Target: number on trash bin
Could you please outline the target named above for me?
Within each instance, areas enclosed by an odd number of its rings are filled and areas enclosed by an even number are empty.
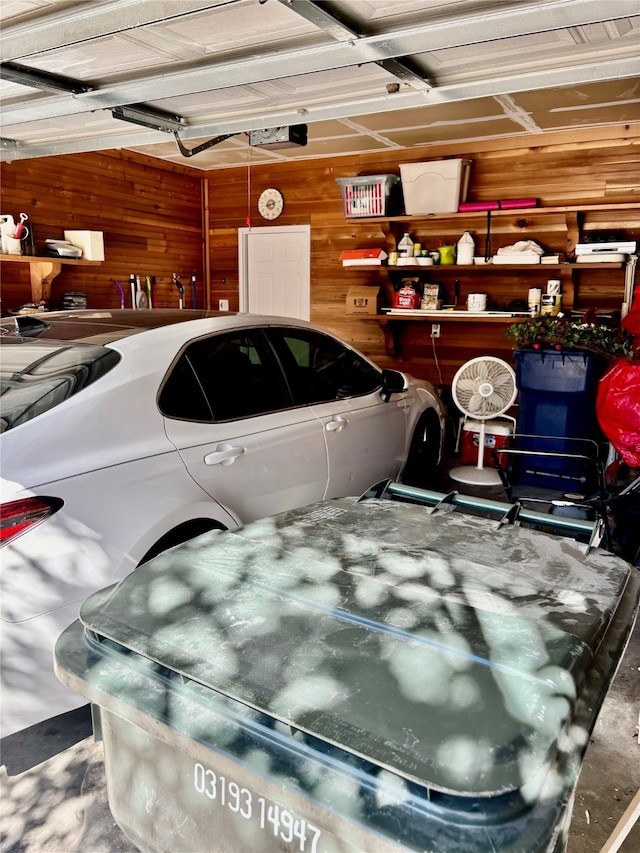
[[[271,804],[268,808],[267,815],[267,821],[273,825],[273,834],[277,836],[280,826],[279,809],[278,805]]]
[[[217,790],[216,782],[217,778],[215,772],[205,768],[197,762],[194,767],[194,785],[197,792],[204,794],[210,799],[216,800]]]
[[[221,807],[238,814],[245,819],[257,819],[261,829],[271,833],[286,844],[293,843],[293,848],[303,853],[315,853],[322,831],[302,818],[297,818],[289,811],[260,796],[256,801],[260,808],[253,811],[253,796],[251,791],[205,767],[197,761],[194,765],[194,787],[197,792],[218,803]]]

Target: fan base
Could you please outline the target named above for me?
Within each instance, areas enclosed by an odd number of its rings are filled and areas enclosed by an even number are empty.
[[[487,468],[480,468],[470,465],[466,466],[461,466],[453,469],[448,472],[448,476],[452,479],[466,484],[484,486],[492,486],[501,485],[502,483],[499,473],[495,469]]]

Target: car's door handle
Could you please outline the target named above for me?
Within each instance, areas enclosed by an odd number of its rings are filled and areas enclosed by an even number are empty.
[[[218,464],[225,465],[230,465],[240,456],[245,453],[245,448],[240,446],[235,446],[229,443],[224,443],[219,445],[214,452],[208,454],[203,458],[206,465],[214,465]]]
[[[348,425],[349,421],[341,416],[336,416],[326,423],[326,430],[331,431],[339,431]]]

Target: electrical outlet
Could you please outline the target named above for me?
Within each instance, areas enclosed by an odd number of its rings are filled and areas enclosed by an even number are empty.
[[[219,299],[219,310],[222,311],[229,311],[229,300],[227,299]]]
[[[431,337],[434,338],[439,338],[441,333],[440,324],[432,324],[431,329]]]

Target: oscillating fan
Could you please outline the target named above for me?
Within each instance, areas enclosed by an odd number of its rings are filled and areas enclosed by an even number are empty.
[[[501,481],[497,469],[484,469],[484,460],[486,420],[503,414],[511,407],[517,395],[516,376],[510,365],[498,358],[491,356],[481,356],[466,362],[456,373],[452,382],[452,396],[455,404],[464,415],[480,423],[478,442],[478,457],[477,466],[465,465],[451,470],[448,475],[453,479],[464,483],[476,485],[498,485]]]

